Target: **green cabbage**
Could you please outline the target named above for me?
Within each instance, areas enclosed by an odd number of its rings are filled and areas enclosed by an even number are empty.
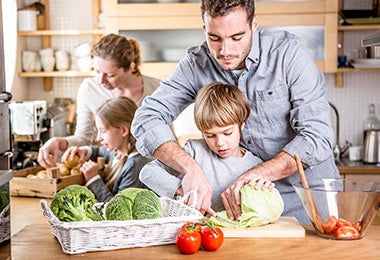
[[[105,212],[107,220],[133,220],[152,219],[162,217],[163,213],[161,202],[158,196],[153,192],[147,189],[139,188],[127,188],[117,194],[107,203]]]
[[[284,202],[279,192],[275,187],[271,190],[256,190],[252,185],[246,184],[240,189],[241,201],[241,209],[242,213],[237,221],[229,219],[226,211],[217,212],[217,217],[210,217],[208,221],[212,224],[217,226],[240,229],[241,228],[260,226],[275,222],[281,215],[284,209]]]

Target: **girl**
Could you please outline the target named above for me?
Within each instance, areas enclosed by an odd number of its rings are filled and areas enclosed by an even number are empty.
[[[79,163],[84,162],[80,170],[84,177],[88,188],[93,191],[98,201],[108,202],[115,194],[128,187],[145,187],[139,180],[138,176],[141,169],[149,160],[138,153],[135,147],[135,138],[131,135],[130,128],[137,106],[132,100],[126,97],[118,97],[107,101],[96,111],[95,118],[95,123],[98,131],[97,135],[97,139],[103,147],[91,146],[71,147],[66,151],[62,157],[62,162],[67,158],[73,159],[75,155],[79,155]],[[99,166],[95,162],[99,156],[105,158],[107,166],[102,174],[99,174]]]

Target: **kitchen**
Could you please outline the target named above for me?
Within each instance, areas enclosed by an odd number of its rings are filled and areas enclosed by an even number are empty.
[[[338,108],[340,115],[340,137],[341,145],[344,145],[345,140],[349,141],[354,145],[362,145],[362,122],[367,117],[369,104],[375,104],[377,114],[380,115],[380,96],[375,94],[380,93],[377,88],[380,76],[377,70],[373,71],[355,72],[344,73],[344,87],[336,87],[335,75],[331,73],[326,73],[326,79],[329,90],[329,100]],[[53,79],[53,89],[45,92],[43,83],[44,79],[36,77],[36,78],[19,77],[15,75],[14,83],[11,91],[14,101],[37,100],[42,99],[52,103],[56,97],[72,98],[74,101],[77,90],[82,78],[69,78],[59,77]],[[59,17],[61,21],[56,21],[55,29],[64,29],[77,28],[78,24],[86,28],[92,27],[91,10],[91,1],[66,1],[64,6],[61,5],[54,7],[54,3],[58,5],[59,1],[50,1],[50,12],[51,17]],[[350,33],[344,41],[344,46],[346,54],[351,54],[351,50],[357,50],[361,39],[370,33],[370,31],[356,31]],[[31,38],[19,37],[18,46],[18,50],[23,50],[28,49],[36,51],[40,49],[38,39]],[[57,43],[52,40],[57,49],[70,49],[64,44],[68,44],[63,40],[55,39]],[[20,51],[17,51],[17,65],[16,73],[21,71],[20,56]],[[18,1],[19,6],[27,6],[36,1]],[[362,1],[355,1],[361,3],[353,3],[353,8],[362,9],[366,9],[358,5],[365,3]],[[79,11],[74,20],[74,11]],[[76,44],[79,42],[72,42],[71,46]],[[54,11],[65,12],[56,14]],[[83,38],[76,41],[82,42]],[[72,6],[76,6],[73,11]],[[51,21],[51,26],[53,25],[53,21]],[[38,41],[36,45],[34,41]]]

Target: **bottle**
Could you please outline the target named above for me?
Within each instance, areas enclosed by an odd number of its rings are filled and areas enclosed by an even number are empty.
[[[366,119],[363,122],[364,139],[362,140],[365,140],[367,130],[371,130],[380,129],[380,122],[377,117],[376,114],[375,106],[374,104],[370,104],[369,106],[368,115]]]

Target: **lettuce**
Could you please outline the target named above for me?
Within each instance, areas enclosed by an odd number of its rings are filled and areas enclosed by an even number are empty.
[[[250,227],[260,226],[275,222],[281,215],[284,209],[284,203],[279,191],[275,188],[271,190],[256,190],[252,185],[246,184],[240,189],[241,201],[241,209],[242,213],[238,220],[230,220],[227,215],[226,211],[217,212],[216,217],[210,217],[208,221],[213,225],[223,227],[239,229]]]

